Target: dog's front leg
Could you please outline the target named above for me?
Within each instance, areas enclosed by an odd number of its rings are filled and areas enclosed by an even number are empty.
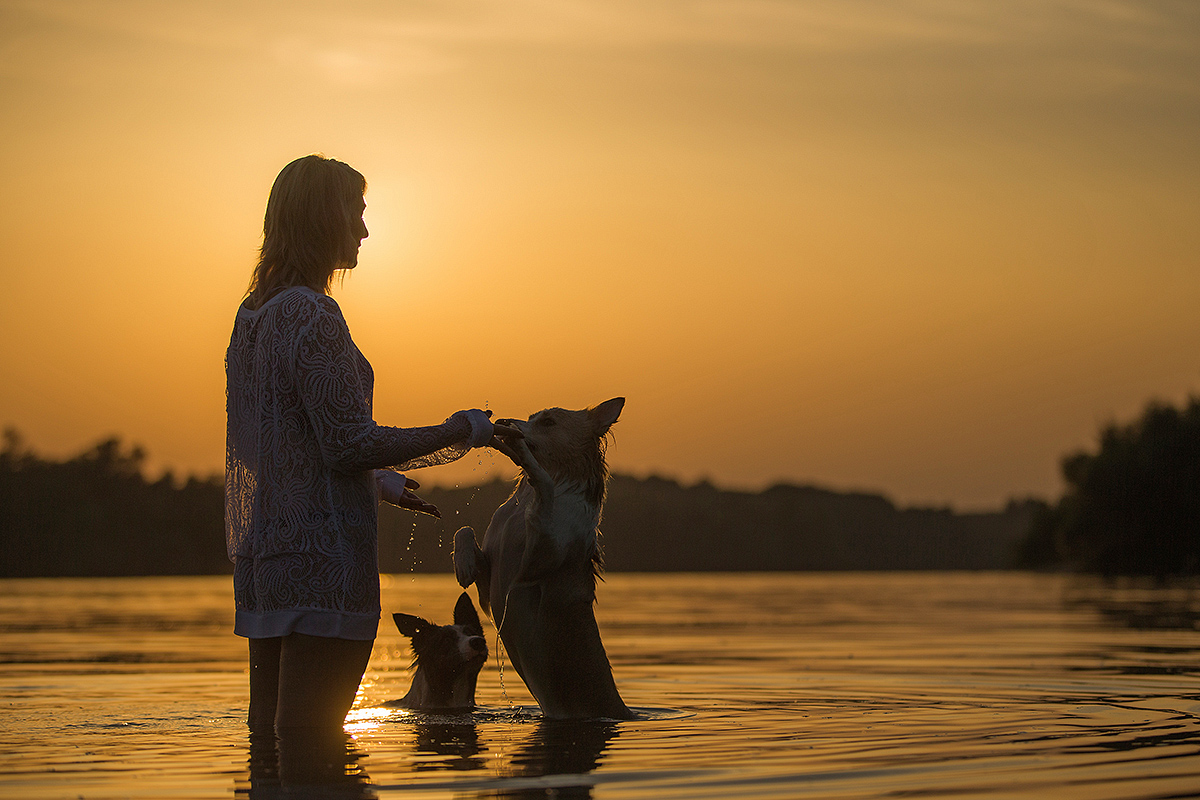
[[[517,440],[513,443],[509,444],[510,458],[519,466],[540,500],[547,501],[552,500],[554,493],[554,484],[549,474],[539,463],[524,440]]]
[[[457,531],[454,537],[452,557],[456,579],[463,588],[467,588],[476,581],[486,567],[488,559],[477,543],[474,531],[470,526],[464,526]]]
[[[517,580],[537,580],[539,576],[557,567],[560,558],[555,538],[547,533],[555,503],[555,485],[550,475],[539,463],[523,440],[519,440],[511,445],[524,478],[533,489],[532,503],[524,510],[526,538]]]

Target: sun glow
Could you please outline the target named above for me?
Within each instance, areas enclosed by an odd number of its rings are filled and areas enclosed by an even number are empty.
[[[335,15],[299,7],[284,17],[254,4],[140,4],[117,0],[99,6],[27,3],[0,7],[9,46],[1,52],[4,182],[0,195],[0,418],[48,456],[73,455],[110,433],[146,446],[155,468],[218,474],[224,467],[223,350],[259,244],[266,195],[280,167],[314,150],[350,163],[369,180],[361,265],[333,289],[355,338],[376,369],[375,417],[384,425],[425,425],[486,401],[502,417],[629,397],[610,462],[616,470],[758,489],[776,480],[882,490],[901,502],[993,506],[1013,496],[1056,493],[1059,456],[1092,442],[1098,421],[1130,416],[1151,396],[1174,402],[1200,389],[1194,343],[1199,341],[1200,163],[1196,158],[1200,27],[1190,6],[1115,0],[1106,4],[891,3],[746,3],[522,4],[463,16],[453,5],[362,2]],[[454,464],[420,477],[425,484],[471,479],[472,465]]]

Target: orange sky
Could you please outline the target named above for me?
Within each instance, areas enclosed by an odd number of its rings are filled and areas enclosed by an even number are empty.
[[[376,418],[385,424],[426,425],[470,405],[522,416],[549,405],[580,407],[622,394],[628,400],[609,459],[616,469],[754,489],[779,480],[881,491],[901,502],[990,507],[1012,496],[1057,493],[1059,457],[1092,442],[1100,423],[1131,418],[1152,397],[1178,402],[1200,386],[1200,5],[1170,2],[617,2],[241,3],[0,2],[0,271],[0,425],[15,425],[39,452],[66,456],[113,432],[147,447],[156,466],[206,473],[222,468],[224,447],[223,349],[254,258],[268,186],[284,162],[315,150],[348,161],[368,177],[368,227],[359,267],[336,291],[359,346],[377,369]],[[491,456],[417,476],[429,484],[485,477],[501,465]]]

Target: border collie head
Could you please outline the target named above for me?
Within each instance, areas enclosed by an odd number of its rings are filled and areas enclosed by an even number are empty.
[[[395,613],[393,618],[400,632],[411,639],[416,671],[411,689],[405,699],[410,707],[429,708],[473,708],[477,677],[489,653],[479,617],[468,594],[462,593],[454,609],[453,625],[438,625],[415,615]]]
[[[555,481],[572,481],[583,485],[590,500],[598,505],[603,504],[607,469],[604,456],[607,443],[606,435],[621,413],[626,399],[617,397],[585,410],[568,410],[560,408],[550,408],[534,413],[527,421],[504,420],[520,429],[531,453]]]

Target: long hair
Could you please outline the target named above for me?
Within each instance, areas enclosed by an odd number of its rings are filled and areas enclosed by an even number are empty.
[[[335,270],[349,265],[354,244],[353,229],[359,214],[359,204],[366,190],[365,178],[346,163],[315,154],[297,159],[283,168],[273,184],[266,207],[263,240],[258,261],[248,288],[249,304],[257,309],[278,290],[295,286],[307,286],[315,291],[327,293]]]

